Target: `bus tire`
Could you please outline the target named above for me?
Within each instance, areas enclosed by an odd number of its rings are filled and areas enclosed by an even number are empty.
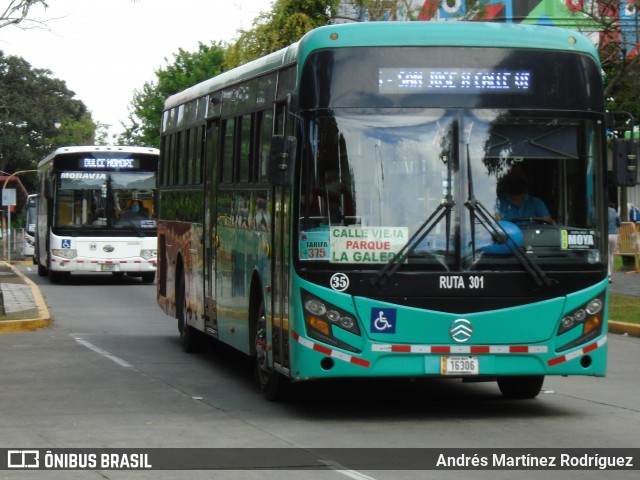
[[[38,263],[37,266],[37,272],[38,276],[42,277],[46,277],[47,275],[47,268],[42,265]]]
[[[154,272],[145,272],[141,274],[141,277],[142,283],[152,283],[155,281],[156,273]]]
[[[260,388],[265,398],[271,401],[282,401],[288,398],[290,391],[290,382],[285,376],[270,368],[269,364],[267,343],[267,329],[264,303],[260,300],[255,321],[255,337],[254,341],[255,355],[255,374]]]
[[[497,380],[498,386],[503,396],[508,399],[531,399],[536,397],[541,391],[544,380],[544,375],[539,375],[537,376],[515,376],[499,377]]]
[[[207,344],[205,335],[187,324],[187,312],[184,275],[179,271],[178,282],[176,290],[176,310],[181,347],[184,352],[189,353],[203,353],[207,348]]]
[[[63,272],[55,271],[50,268],[49,268],[47,272],[48,278],[51,284],[52,283],[61,283],[65,281],[69,277],[70,273],[68,272]]]

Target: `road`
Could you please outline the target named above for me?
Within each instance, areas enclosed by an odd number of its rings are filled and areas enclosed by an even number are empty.
[[[548,377],[539,398],[529,401],[503,400],[495,383],[466,383],[437,380],[322,383],[303,387],[287,404],[264,401],[253,380],[250,363],[242,356],[220,346],[203,355],[184,354],[180,349],[175,321],[164,314],[155,303],[155,285],[145,285],[133,278],[118,279],[103,275],[73,276],[69,284],[51,284],[36,275],[34,267],[17,267],[38,284],[52,312],[52,328],[0,336],[0,448],[206,448],[235,447],[316,449],[357,447],[376,448],[483,448],[500,449],[639,448],[640,440],[640,338],[609,335],[609,374],[604,378],[575,377],[565,378]],[[267,470],[177,471],[0,471],[0,479],[105,479],[163,479],[191,478],[364,480],[457,479],[463,474],[474,479],[527,479],[531,478],[602,479],[600,471],[454,470],[396,470],[352,470],[271,471]],[[637,471],[607,471],[607,478],[637,478]]]

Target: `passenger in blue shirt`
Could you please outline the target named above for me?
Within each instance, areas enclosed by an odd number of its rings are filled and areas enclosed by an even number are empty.
[[[614,252],[616,251],[618,242],[618,229],[621,224],[621,220],[614,203],[610,203],[608,207],[608,273],[609,283],[612,283],[612,277],[614,258]]]
[[[543,219],[550,223],[555,223],[551,216],[547,207],[543,201],[537,197],[530,195],[526,190],[527,183],[525,179],[518,175],[509,175],[504,179],[503,186],[503,193],[498,197],[497,204],[497,216],[499,220],[507,220],[536,218]]]

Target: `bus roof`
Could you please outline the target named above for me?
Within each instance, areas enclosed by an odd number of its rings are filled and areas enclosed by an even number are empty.
[[[377,46],[435,46],[512,48],[566,50],[580,52],[590,55],[599,65],[599,57],[594,43],[580,32],[551,26],[481,22],[426,22],[422,21],[402,22],[389,21],[387,22],[370,22],[330,25],[317,28],[307,33],[297,42],[285,48],[223,73],[167,98],[163,109],[167,110],[240,81],[244,81],[303,59],[314,50],[329,48]]]
[[[308,51],[320,48],[356,46],[431,46],[523,48],[582,51],[591,54],[597,59],[598,55],[594,43],[583,35],[575,31],[549,26],[484,22],[427,22],[417,21],[415,22],[378,22],[358,23],[324,26],[309,32],[300,40],[301,46],[300,56],[303,57]],[[337,34],[337,38],[331,37],[332,32]]]
[[[159,151],[157,148],[133,146],[101,146],[93,145],[91,146],[74,146],[60,147],[39,162],[38,166],[39,168],[49,162],[58,155],[70,153],[80,153],[85,152],[89,153],[102,152],[121,152],[143,154],[150,154],[159,155]]]

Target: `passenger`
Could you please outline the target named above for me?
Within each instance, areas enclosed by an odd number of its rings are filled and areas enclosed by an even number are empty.
[[[628,209],[629,221],[634,222],[639,222],[640,220],[640,209],[639,209],[632,203],[628,203],[627,205]]]
[[[139,200],[132,200],[128,210],[127,209],[120,220],[128,220],[135,219],[146,218],[145,212],[144,208]]]
[[[613,203],[610,203],[608,207],[608,273],[609,283],[612,283],[612,277],[614,257],[614,252],[616,251],[618,242],[618,229],[621,224],[621,219]]]

